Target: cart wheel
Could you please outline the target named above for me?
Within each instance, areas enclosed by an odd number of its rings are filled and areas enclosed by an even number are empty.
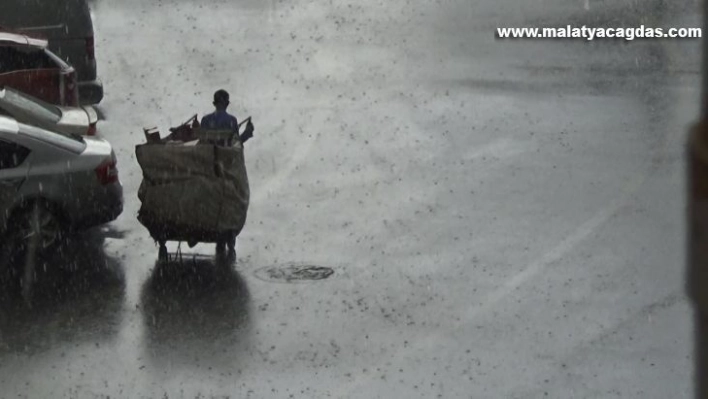
[[[165,243],[160,243],[158,255],[158,259],[163,262],[168,260],[168,256],[167,249]]]
[[[230,234],[230,236],[227,241],[227,245],[229,250],[229,252],[235,252],[236,242],[236,235],[234,234]]]

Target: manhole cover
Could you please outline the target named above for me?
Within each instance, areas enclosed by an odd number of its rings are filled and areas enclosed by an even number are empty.
[[[277,282],[284,282],[288,283],[293,282],[301,282],[326,279],[335,273],[332,268],[312,265],[288,265],[286,266],[275,266],[267,267],[256,270],[255,276],[262,280]]]

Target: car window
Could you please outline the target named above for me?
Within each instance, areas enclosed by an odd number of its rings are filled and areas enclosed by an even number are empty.
[[[0,46],[0,73],[4,73],[22,70],[33,69],[55,68],[56,67],[50,58],[43,49],[26,46]]]
[[[0,169],[8,169],[15,168],[21,165],[30,153],[30,150],[18,144],[0,140]]]
[[[84,151],[86,144],[82,136],[78,135],[68,135],[60,134],[49,131],[33,126],[22,124],[20,124],[20,133],[26,136],[39,141],[65,149],[78,154]]]
[[[11,110],[13,108],[18,109],[42,119],[57,123],[61,118],[61,112],[57,107],[19,92],[7,88],[4,90],[0,91],[0,109],[5,108],[1,105],[7,104]]]

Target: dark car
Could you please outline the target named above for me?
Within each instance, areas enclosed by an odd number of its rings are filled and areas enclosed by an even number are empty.
[[[68,106],[78,106],[79,98],[76,74],[76,70],[47,49],[48,41],[30,37],[25,35],[3,31],[0,31],[0,86],[10,87],[52,104]]]
[[[96,64],[94,30],[91,12],[87,0],[0,0],[0,26],[33,36],[42,37],[48,39],[48,49],[75,69],[80,100],[82,104],[95,104],[100,102],[104,95],[102,82],[97,78],[97,68]]]

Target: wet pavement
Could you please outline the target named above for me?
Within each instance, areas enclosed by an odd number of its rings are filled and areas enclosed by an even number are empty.
[[[449,0],[435,2],[215,1],[97,1],[93,3],[99,73],[105,85],[100,132],[115,145],[126,196],[125,213],[115,222],[72,239],[40,269],[31,310],[7,287],[0,309],[0,397],[7,398],[351,398],[544,398],[593,397],[689,398],[691,391],[691,313],[683,290],[684,244],[683,144],[688,126],[698,116],[699,41],[495,41],[495,26],[639,24],[698,26],[697,4],[650,1],[615,3],[549,0],[522,6],[509,2]],[[144,141],[142,127],[158,126],[163,132],[194,115],[210,112],[211,94],[221,87],[232,92],[231,110],[240,118],[253,116],[256,136],[245,147],[252,196],[248,219],[238,242],[237,261],[215,257],[213,245],[170,245],[171,262],[157,264],[157,247],[136,218],[141,176],[133,148]]]

